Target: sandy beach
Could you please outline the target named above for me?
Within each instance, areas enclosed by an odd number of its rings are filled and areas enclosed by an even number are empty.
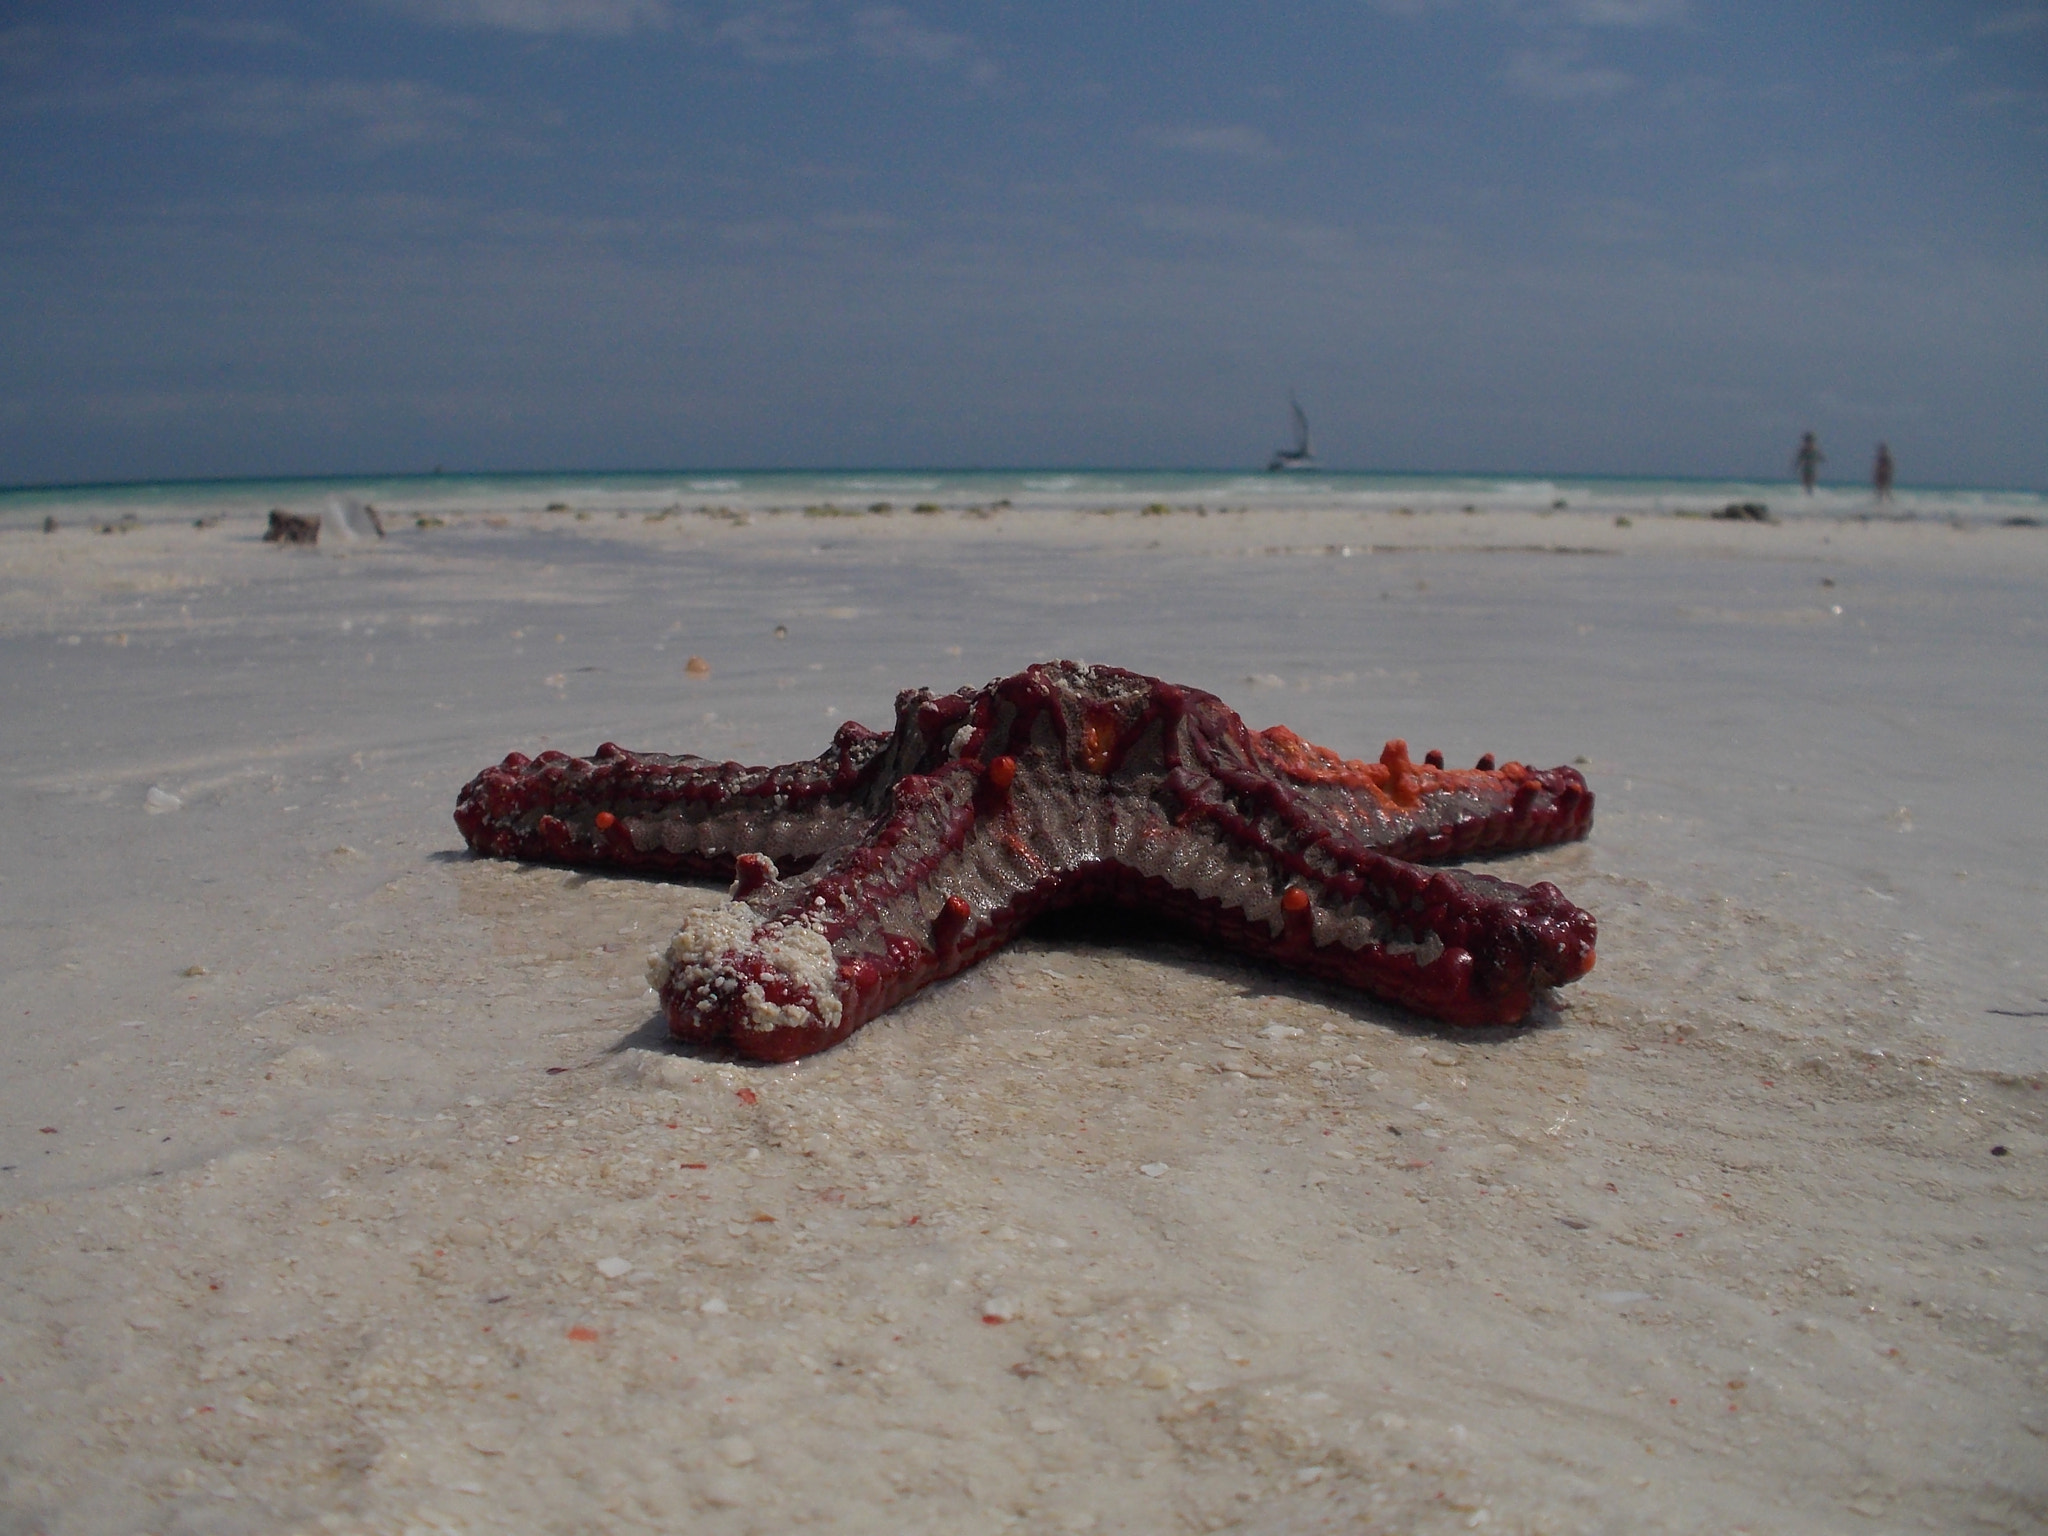
[[[384,509],[391,537],[275,548],[254,516],[0,532],[0,957],[6,1002],[0,1140],[0,1531],[30,1533],[786,1532],[2033,1532],[2048,1526],[2048,626],[2048,531],[1975,523],[1376,508],[962,509],[853,515],[569,505]],[[1197,945],[1065,924],[1019,943],[808,1062],[761,1069],[669,1050],[645,984],[645,955],[719,890],[472,859],[450,820],[459,785],[510,749],[629,747],[773,763],[819,752],[841,719],[887,725],[897,689],[971,685],[1064,655],[1209,688],[1247,718],[1368,759],[1386,742],[1582,768],[1599,800],[1589,841],[1488,866],[1510,880],[1552,880],[1600,921],[1599,965],[1517,1030],[1454,1031]]]

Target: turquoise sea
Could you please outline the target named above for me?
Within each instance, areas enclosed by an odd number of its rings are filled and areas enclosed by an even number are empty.
[[[351,498],[403,515],[490,510],[650,511],[715,506],[754,510],[832,507],[847,511],[1006,506],[1015,510],[1138,509],[1150,505],[1250,508],[1290,506],[1544,511],[1565,508],[1623,513],[1711,512],[1732,503],[1762,503],[1776,516],[1826,515],[2048,522],[2048,492],[1958,487],[1902,487],[1882,506],[1865,485],[1824,485],[1808,497],[1793,482],[1520,474],[1437,475],[1333,471],[1271,474],[1233,470],[955,470],[875,469],[869,470],[701,470],[492,474],[462,473],[175,481],[0,488],[0,528],[35,526],[52,517],[62,525],[264,515],[272,508],[317,513],[331,497]]]

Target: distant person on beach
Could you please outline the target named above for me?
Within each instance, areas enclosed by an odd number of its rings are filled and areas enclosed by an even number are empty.
[[[1809,430],[1803,434],[1793,460],[1805,493],[1810,495],[1814,492],[1819,464],[1825,462],[1825,456],[1820,449],[1815,431]]]
[[[1891,499],[1895,473],[1894,461],[1887,443],[1881,441],[1877,446],[1873,472],[1873,483],[1876,501],[1887,504]]]

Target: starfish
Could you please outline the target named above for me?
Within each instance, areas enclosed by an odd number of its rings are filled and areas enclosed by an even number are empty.
[[[1254,733],[1213,694],[1110,667],[1053,661],[971,691],[901,693],[893,733],[845,723],[820,757],[769,769],[600,746],[590,759],[513,753],[463,787],[455,816],[477,854],[623,870],[732,879],[728,901],[692,911],[649,971],[674,1038],[780,1062],[825,1049],[927,985],[976,963],[1045,911],[1104,902],[1164,915],[1235,950],[1378,996],[1450,1025],[1518,1023],[1540,987],[1570,983],[1593,965],[1596,923],[1547,881],[1525,889],[1491,876],[1424,863],[1570,842],[1590,830],[1594,798],[1577,770],[1493,763],[1453,771],[1435,751],[1416,764],[1402,741],[1388,741],[1377,762],[1347,761],[1280,726]]]

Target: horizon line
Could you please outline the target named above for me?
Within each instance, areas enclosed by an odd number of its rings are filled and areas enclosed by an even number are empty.
[[[179,476],[97,480],[60,480],[0,484],[0,496],[55,492],[135,490],[150,487],[245,486],[355,481],[660,477],[908,475],[1224,475],[1272,480],[1275,484],[1297,483],[1320,476],[1370,477],[1387,479],[1636,481],[1707,484],[1730,483],[1797,486],[1797,479],[1732,473],[1722,475],[1540,469],[1373,469],[1332,466],[1283,474],[1248,466],[1180,465],[1090,466],[1068,465],[895,465],[734,466],[629,468],[471,469],[394,470]],[[2048,494],[2048,487],[2016,485],[1899,483],[1897,491]],[[1820,489],[1868,488],[1866,481],[1819,481]]]

